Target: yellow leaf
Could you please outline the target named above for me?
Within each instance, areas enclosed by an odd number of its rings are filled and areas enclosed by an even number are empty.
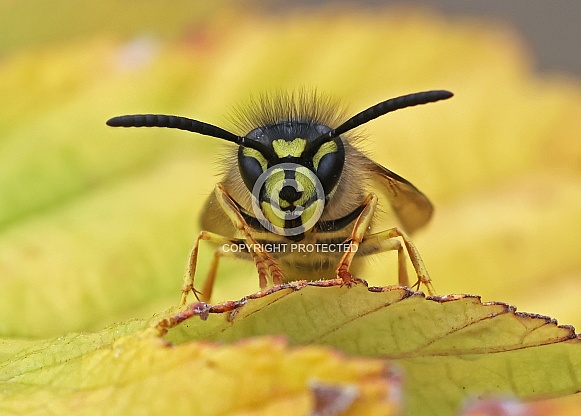
[[[380,360],[349,358],[324,347],[289,348],[282,338],[258,338],[223,346],[206,342],[189,342],[174,346],[154,336],[150,330],[144,330],[112,340],[122,333],[134,331],[131,324],[121,324],[92,335],[79,334],[43,342],[38,342],[0,363],[1,401],[0,412],[27,415],[92,415],[96,414],[119,415],[141,414],[204,415],[303,415],[320,414],[363,415],[394,415],[397,408],[398,380],[390,376],[386,364]]]
[[[571,394],[581,390],[581,340],[570,326],[558,326],[556,321],[544,316],[516,312],[515,308],[502,303],[481,303],[480,297],[464,295],[424,298],[423,294],[399,287],[369,288],[362,284],[349,288],[342,286],[340,280],[334,281],[288,284],[244,298],[240,301],[214,305],[194,303],[186,310],[160,321],[156,328],[174,343],[192,340],[234,341],[251,336],[285,334],[294,345],[320,344],[335,347],[352,355],[385,358],[404,368],[404,396],[406,400],[406,415],[422,414],[447,415],[457,411],[462,401],[473,395],[503,394],[525,399]]]

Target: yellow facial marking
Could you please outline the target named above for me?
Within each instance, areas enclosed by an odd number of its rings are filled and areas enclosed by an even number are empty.
[[[265,182],[265,190],[268,197],[272,199],[279,194],[284,184],[285,175],[285,171],[282,169],[274,169],[268,176]]]
[[[316,190],[313,178],[315,174],[305,167],[298,167],[295,172],[295,180],[298,186],[297,190],[302,192],[301,197],[294,204],[298,206],[305,206],[308,201],[316,195]],[[270,199],[278,199],[278,202],[281,208],[286,208],[290,206],[288,202],[280,198],[276,198],[280,193],[282,189],[288,182],[285,181],[285,171],[282,169],[274,169],[265,182],[265,187],[266,193]]]
[[[301,214],[301,218],[303,223],[304,224],[310,220],[313,216],[313,215],[317,215],[322,211],[324,207],[323,208],[324,201],[319,199],[317,199],[312,203],[308,206],[305,209]]]
[[[334,141],[330,141],[323,144],[318,150],[315,154],[313,158],[313,162],[315,169],[318,169],[318,166],[320,161],[326,154],[333,153],[338,151],[338,147],[336,143]]]
[[[267,202],[261,202],[261,209],[266,219],[274,226],[283,229],[285,225],[285,216],[283,211],[278,209],[271,204]]]
[[[275,152],[279,158],[282,158],[290,156],[295,157],[300,157],[304,150],[306,146],[306,140],[300,138],[296,138],[291,141],[287,141],[280,139],[274,140],[272,144]]]
[[[247,157],[251,157],[257,160],[258,162],[261,166],[263,172],[267,170],[267,166],[268,164],[266,159],[258,150],[246,147],[244,147],[243,150],[243,155]]]
[[[316,189],[312,178],[314,175],[308,168],[304,167],[296,168],[295,178],[298,183],[302,186],[302,195],[300,199],[295,202],[296,205],[301,206],[305,206],[308,200],[316,195]]]
[[[306,232],[305,223],[310,229],[321,215],[325,202],[324,198],[319,198],[317,192],[318,179],[312,171],[304,166],[293,164],[293,169],[274,167],[268,170],[268,175],[264,183],[264,194],[261,194],[260,209],[263,218],[268,222],[270,229],[282,235],[288,235],[284,233],[290,231],[293,236],[296,232],[301,233]],[[299,198],[295,201],[284,200],[281,194],[285,187],[292,187],[297,193],[291,198]]]

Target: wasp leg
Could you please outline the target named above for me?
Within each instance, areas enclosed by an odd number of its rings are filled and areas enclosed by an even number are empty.
[[[216,275],[220,258],[224,255],[223,249],[219,248],[214,251],[214,253],[211,265],[204,282],[202,290],[198,299],[203,302],[207,303],[210,301],[212,294]],[[195,291],[194,289],[194,294],[197,295]]]
[[[203,285],[202,291],[200,292],[193,290],[198,300],[208,303],[211,298],[219,262],[222,257],[240,257],[230,250],[225,252],[222,245],[217,248],[214,252],[213,258],[210,267]],[[242,239],[237,239],[233,240],[229,240],[229,244],[246,247],[246,242]],[[197,296],[199,293],[200,297]]]
[[[389,233],[390,229],[386,231],[366,236],[359,246],[357,253],[360,256],[372,255],[383,252],[397,250],[398,258],[398,282],[400,286],[410,286],[406,263],[406,259],[404,251],[404,247],[399,239],[391,237]]]
[[[349,286],[358,282],[353,277],[349,271],[350,266],[357,251],[360,243],[361,243],[373,217],[377,203],[377,196],[371,192],[361,205],[365,207],[357,218],[349,239],[350,245],[349,250],[346,251],[340,261],[336,271],[337,276],[342,279],[343,283]]]
[[[252,257],[258,270],[260,287],[263,291],[267,286],[267,276],[269,275],[275,285],[281,284],[284,280],[284,275],[276,262],[269,253],[262,249],[262,245],[255,240],[251,233],[251,229],[243,217],[234,201],[230,197],[222,184],[218,183],[215,188],[215,193],[219,204],[230,219],[235,227],[243,234]]]
[[[390,250],[398,250],[398,280],[400,285],[409,286],[409,279],[407,275],[407,271],[401,243],[395,238],[400,237],[403,241],[409,256],[417,275],[417,282],[411,287],[417,287],[419,289],[421,284],[425,285],[429,294],[434,296],[435,292],[431,283],[431,279],[416,247],[406,234],[398,228],[394,228],[365,237],[365,233],[369,226],[377,205],[377,196],[374,194],[370,194],[363,203],[365,207],[357,219],[350,237],[351,247],[343,256],[337,269],[337,275],[342,279],[345,284],[349,285],[356,282],[348,271],[352,261],[361,244],[361,255],[370,254]]]
[[[193,292],[197,300],[208,301],[210,298],[216,271],[218,264],[218,257],[222,255],[226,254],[221,248],[226,244],[230,245],[233,244],[232,239],[213,233],[206,231],[201,231],[198,235],[189,256],[189,260],[187,270],[184,276],[182,287],[182,294],[180,304],[185,306],[189,292]],[[208,241],[220,245],[216,250],[213,261],[204,286],[204,291],[202,292],[197,291],[194,286],[194,281],[197,263],[198,251],[200,240]],[[208,289],[209,284],[209,293],[205,293]],[[199,295],[202,295],[201,300]]]
[[[402,245],[398,237],[402,239],[417,275],[417,282],[411,287],[417,287],[419,291],[421,284],[425,285],[429,295],[436,295],[426,268],[416,247],[406,234],[398,228],[393,228],[385,231],[366,236],[364,240],[359,247],[358,254],[363,256],[391,250],[398,250],[398,280],[400,285],[405,286],[409,286],[409,279],[407,275],[406,261]]]

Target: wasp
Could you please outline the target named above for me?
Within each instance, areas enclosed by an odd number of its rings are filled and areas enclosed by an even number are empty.
[[[417,249],[408,236],[428,222],[434,209],[428,198],[409,181],[372,160],[356,147],[354,138],[348,132],[376,118],[399,109],[443,100],[454,96],[450,91],[434,90],[405,95],[378,103],[344,121],[340,120],[328,102],[302,94],[281,96],[276,99],[265,97],[239,116],[241,126],[247,133],[238,135],[211,124],[179,116],[150,114],[128,115],[111,118],[106,124],[116,127],[162,127],[179,129],[224,140],[234,144],[225,159],[225,174],[206,202],[201,219],[202,231],[198,234],[190,254],[182,288],[181,305],[185,304],[189,293],[193,292],[198,300],[210,301],[220,258],[227,256],[254,260],[261,290],[293,280],[340,279],[341,283],[349,286],[360,281],[351,274],[363,257],[385,251],[396,250],[398,254],[398,285],[409,286],[405,254],[406,250],[418,277],[413,288],[424,285],[431,296],[435,293],[429,275]],[[378,195],[369,189],[384,193],[401,225],[374,233],[371,227],[377,213]],[[216,246],[208,274],[201,292],[195,289],[194,280],[200,241],[209,241]]]

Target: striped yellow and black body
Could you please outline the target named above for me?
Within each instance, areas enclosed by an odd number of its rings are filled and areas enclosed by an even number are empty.
[[[212,125],[182,117],[158,115],[137,115],[116,117],[108,121],[108,125],[130,127],[152,126],[177,128],[215,137],[236,143],[224,158],[225,176],[206,203],[201,220],[202,229],[192,249],[182,290],[182,303],[186,302],[187,294],[192,291],[207,301],[210,297],[220,257],[231,256],[255,260],[261,288],[287,281],[340,278],[347,285],[358,282],[351,276],[361,257],[383,251],[398,250],[399,284],[409,286],[406,270],[404,248],[408,253],[417,274],[417,286],[423,283],[432,295],[431,281],[417,250],[404,232],[413,232],[429,221],[433,210],[431,203],[416,187],[402,177],[374,162],[354,146],[354,139],[348,134],[352,129],[386,113],[402,108],[449,98],[453,95],[446,91],[429,91],[400,97],[377,104],[341,123],[341,116],[330,102],[305,93],[263,99],[238,114],[238,124],[244,135],[239,136]],[[213,263],[201,293],[193,288],[199,243],[202,239],[217,244]],[[377,232],[371,228],[379,201],[375,191],[386,198],[399,220],[401,227]]]

